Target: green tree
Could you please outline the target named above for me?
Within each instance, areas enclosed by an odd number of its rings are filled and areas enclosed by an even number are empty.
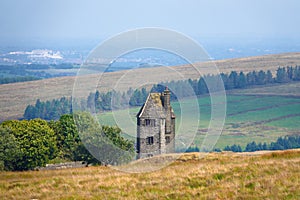
[[[57,148],[56,143],[56,139],[53,130],[49,127],[47,121],[39,119],[29,120],[30,121],[24,120],[20,121],[14,120],[3,122],[1,125],[1,127],[11,130],[12,135],[14,136],[16,141],[19,146],[21,154],[19,158],[13,167],[13,170],[24,170],[33,169],[39,166],[44,166],[48,161],[56,156]]]
[[[52,119],[58,120],[61,115],[72,112],[71,111],[71,99],[64,97],[60,98],[62,99],[54,99],[50,101],[42,102],[38,99],[35,105],[29,105],[25,110],[24,115],[23,115],[25,119],[30,119],[39,118],[49,120],[54,120]]]
[[[231,71],[231,72],[228,78],[229,78],[229,88],[232,89],[237,87],[238,85],[238,75],[236,71]]]
[[[256,84],[260,85],[264,85],[266,82],[266,73],[262,70],[261,70],[258,72]]]
[[[198,93],[196,93],[200,95],[203,94],[207,94],[208,93],[208,89],[204,79],[205,78],[201,77],[198,82],[198,88],[197,86],[198,90]]]
[[[237,84],[237,88],[245,88],[247,86],[247,82],[245,74],[242,72],[240,72],[238,78]]]
[[[130,161],[134,155],[134,142],[124,139],[121,135],[122,133],[120,128],[116,127],[100,126],[90,113],[84,112],[75,112],[77,113],[63,115],[57,122],[49,121],[49,126],[55,131],[59,150],[58,156],[63,159],[75,161],[86,161],[87,163],[100,164],[119,164]]]
[[[229,146],[228,145],[223,149],[226,151],[238,152],[242,152],[242,149],[240,145],[239,145],[233,144],[235,145]]]
[[[87,107],[89,111],[95,112],[95,93],[90,93],[87,99]]]
[[[141,92],[142,98],[142,104],[141,105],[145,102],[148,96],[148,92],[147,92],[146,88],[142,88]]]
[[[294,75],[294,71],[293,67],[287,67],[287,77],[289,80],[293,80]]]
[[[71,114],[66,114],[61,116],[59,120],[54,122],[54,121],[49,122],[49,125],[55,132],[57,140],[57,145],[59,150],[58,157],[68,160],[72,161],[76,161],[81,158],[78,154],[78,149],[81,149],[82,144],[79,136],[77,128],[74,122],[73,115]]]
[[[14,168],[19,160],[21,159],[21,152],[20,147],[10,129],[2,127],[0,127],[0,171],[3,170],[14,170]]]
[[[247,144],[245,150],[247,152],[253,152],[258,150],[257,145],[255,141],[252,142]]]
[[[37,114],[36,107],[32,105],[28,105],[25,110],[24,115],[23,115],[25,119],[32,119],[36,118]]]
[[[276,82],[280,83],[284,83],[288,82],[288,76],[285,68],[283,67],[284,68],[279,67],[277,70],[276,75]]]
[[[143,104],[141,96],[142,95],[140,90],[136,90],[138,89],[134,90],[134,91],[131,97],[130,98],[129,102],[130,106],[139,106]]]
[[[294,79],[295,81],[299,81],[300,79],[300,66],[296,66],[295,69],[294,75]]]
[[[256,84],[256,77],[257,75],[255,71],[254,71],[247,73],[246,78],[247,76],[247,81],[248,85],[250,85],[251,86]]]
[[[99,162],[102,164],[108,164],[115,165],[125,163],[133,159],[134,153],[134,147],[133,142],[123,138],[121,135],[121,131],[118,127],[101,126],[96,122],[92,116],[88,113],[82,112],[84,113],[75,113],[74,115],[75,123],[77,127],[81,140],[85,147],[84,149],[81,145],[78,153],[81,157],[81,159],[86,161],[89,163]],[[86,149],[89,149],[88,153]]]

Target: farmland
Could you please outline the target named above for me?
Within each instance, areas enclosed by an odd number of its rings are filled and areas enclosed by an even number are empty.
[[[290,82],[292,83],[281,84],[277,84],[269,85],[262,87],[251,88],[247,89],[239,90],[229,91],[229,94],[240,94],[253,95],[257,95],[284,96],[299,97],[300,95],[300,83],[298,82]]]
[[[166,81],[186,79],[199,79],[199,71],[203,74],[212,73],[211,68],[217,66],[220,72],[229,73],[233,70],[247,72],[255,70],[271,70],[273,73],[280,66],[291,66],[300,65],[300,53],[287,53],[285,54],[259,56],[233,59],[221,60],[210,62],[195,63],[193,66],[189,65],[168,67],[144,68],[137,69],[130,71],[126,70],[101,74],[93,74],[81,77],[83,82],[87,84],[78,86],[78,93],[75,97],[82,97],[86,98],[89,94],[97,88],[100,92],[110,90],[115,87],[114,83],[126,74],[126,80],[122,81],[127,84],[122,84],[119,89],[125,91],[130,87],[135,88],[142,86],[145,82],[145,74],[147,74],[147,78],[153,83],[166,82]],[[61,77],[56,78],[20,83],[16,83],[0,85],[0,114],[1,112],[0,121],[21,118],[27,105],[35,103],[38,98],[42,101],[55,99],[63,97],[71,97],[73,88],[76,77]],[[101,85],[95,85],[98,81],[101,76]],[[179,74],[183,76],[178,76]]]
[[[125,199],[253,199],[296,199],[300,197],[299,188],[299,178],[300,150],[290,150],[289,151],[242,153],[223,152],[206,154],[200,158],[195,154],[185,154],[173,163],[165,168],[152,172],[136,174],[125,173],[103,166],[97,166],[78,169],[71,169],[50,171],[0,172],[0,199],[117,199],[121,197]],[[224,128],[215,146],[222,149],[227,145],[237,144],[244,148],[246,144],[253,141],[270,143],[276,141],[278,137],[287,135],[300,134],[300,92],[300,83],[292,83],[228,91],[226,101],[216,103],[227,107],[226,118]],[[64,77],[24,83],[9,84],[0,88],[1,98],[1,120],[21,117],[25,105],[35,102],[37,98],[44,100],[64,96],[71,96],[74,77]],[[176,129],[184,128],[180,136],[193,135],[189,128],[196,130],[192,145],[201,146],[207,134],[211,118],[211,100],[209,96],[202,96],[196,99],[197,105],[191,103],[196,100],[187,98],[180,102],[172,101],[172,106],[176,114]],[[135,139],[136,129],[136,114],[140,108],[136,107],[128,109],[96,114],[102,125],[118,125],[124,132],[125,137]],[[261,66],[267,63],[259,58],[256,63],[246,59],[240,59],[242,66],[254,65],[261,62]],[[178,156],[178,153],[158,156],[150,159],[164,160],[164,156]],[[275,69],[276,64],[272,62],[265,69]],[[107,79],[115,77],[116,73],[106,73]],[[82,88],[86,94],[95,86],[90,84],[90,88]],[[182,118],[182,107],[190,114]],[[194,116],[198,108],[200,112],[200,121]],[[98,79],[97,75],[90,75],[88,79]],[[107,81],[103,88],[109,88],[111,82]],[[140,164],[144,160],[138,160],[132,164]],[[161,71],[156,71],[156,75]],[[270,68],[271,64],[274,68]]]
[[[252,141],[261,142],[267,142],[275,141],[278,137],[295,133],[299,134],[300,104],[300,98],[277,96],[269,96],[239,95],[229,94],[227,97],[227,112],[224,129],[216,145],[217,148],[223,148],[227,145],[238,144],[244,147],[248,143]],[[107,112],[97,115],[101,124],[115,125],[114,115],[116,118],[117,124],[130,135],[134,136],[136,128],[135,123],[135,116],[139,108],[132,108],[128,110],[120,110],[112,112]],[[206,96],[198,98],[198,102],[200,113],[200,121],[197,133],[194,142],[195,145],[200,146],[207,132],[211,116],[211,111],[210,96]],[[187,99],[180,102],[172,102],[172,106],[177,117],[176,120],[177,129],[180,122],[180,104],[185,104],[185,108],[191,111],[195,110],[194,104],[190,103],[193,100]],[[185,127],[194,126],[196,121],[191,117],[184,121],[190,123],[184,125]],[[125,116],[126,114],[130,115],[131,120],[119,120],[121,116]]]
[[[10,172],[0,172],[0,199],[118,199],[122,196],[122,199],[299,199],[300,176],[299,172],[300,156],[300,150],[290,150],[286,151],[255,153],[210,153],[204,157],[200,158],[196,153],[185,154],[172,164],[160,170],[146,173],[126,173],[102,166],[73,169],[52,170],[44,171]],[[160,157],[154,157],[151,159],[164,159],[163,155]]]

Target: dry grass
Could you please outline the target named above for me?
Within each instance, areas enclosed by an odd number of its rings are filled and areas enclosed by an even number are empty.
[[[76,96],[82,96],[86,97],[97,85],[99,90],[109,90],[115,86],[115,82],[119,80],[121,76],[126,75],[121,84],[119,84],[118,90],[126,90],[130,87],[134,88],[144,86],[147,82],[152,84],[164,81],[176,80],[189,78],[194,79],[199,78],[199,70],[201,74],[215,73],[211,70],[215,63],[221,72],[229,72],[233,70],[246,72],[254,70],[276,70],[280,66],[291,66],[300,65],[300,53],[287,53],[284,54],[260,56],[245,58],[223,60],[212,62],[196,63],[193,67],[189,65],[172,67],[164,67],[140,69],[129,71],[122,71],[109,73],[105,73],[101,78],[101,83],[99,88],[99,75],[90,75],[83,77],[85,84],[84,86],[80,85]],[[34,104],[37,99],[46,100],[50,100],[55,98],[59,98],[63,96],[71,96],[75,79],[75,77],[61,77],[59,78],[49,79],[29,82],[0,85],[0,120],[3,120],[22,117],[23,112],[28,104]],[[176,68],[176,71],[172,70]]]
[[[300,150],[290,150],[281,152],[246,153],[212,153],[203,158],[199,159],[198,154],[187,154],[180,158],[175,162],[167,167],[155,172],[133,174],[116,171],[107,167],[92,167],[77,169],[70,169],[51,171],[9,172],[4,172],[0,173],[0,199],[300,199],[300,168]]]

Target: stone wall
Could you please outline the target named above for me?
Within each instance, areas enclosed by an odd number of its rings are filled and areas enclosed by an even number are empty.
[[[163,153],[165,153],[165,148],[164,127],[164,119],[152,119],[155,120],[155,126],[148,125],[142,124],[138,126],[138,134],[140,146],[139,153],[139,158],[142,158],[157,155]],[[149,137],[153,137],[153,144],[147,144],[147,138]],[[145,118],[141,118],[140,120],[146,120]]]
[[[87,167],[87,163],[86,163],[82,161],[78,161],[76,162],[70,162],[54,164],[47,164],[45,165],[47,166],[43,167],[36,168],[36,170],[54,170],[59,169],[76,168],[80,168]]]
[[[175,148],[175,143],[174,139],[175,135],[175,116],[173,112],[172,108],[170,104],[170,91],[166,89],[163,93],[150,93],[145,103],[141,109],[137,117],[137,144],[138,158],[150,157],[155,155],[174,152]],[[169,144],[166,144],[166,135],[168,138]],[[151,139],[151,144],[149,144],[149,140],[147,138]]]

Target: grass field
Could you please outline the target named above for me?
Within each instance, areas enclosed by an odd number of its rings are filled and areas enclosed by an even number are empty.
[[[195,154],[186,154],[170,165],[160,170],[146,173],[126,173],[114,170],[105,166],[72,169],[41,171],[13,172],[0,172],[0,199],[300,199],[300,175],[299,171],[300,159],[300,150],[291,150],[260,154],[254,153],[211,153],[201,159]]]
[[[300,82],[290,82],[292,83],[278,84],[274,84],[261,87],[252,88],[248,89],[237,90],[229,91],[229,93],[237,94],[241,94],[246,95],[244,94],[253,95],[257,95],[284,96],[299,97],[300,95]]]
[[[171,68],[163,67],[137,69],[132,71],[121,71],[109,73],[90,75],[82,77],[84,85],[78,85],[77,87],[76,97],[80,96],[86,98],[90,92],[94,92],[96,88],[101,91],[107,91],[113,89],[117,81],[123,77],[126,84],[121,84],[119,89],[124,91],[129,89],[129,87],[136,88],[141,86],[145,86],[145,82],[158,83],[174,80],[189,79],[199,79],[199,71],[203,74],[213,73],[211,70],[212,66],[217,66],[220,72],[229,73],[233,70],[247,72],[255,70],[270,70],[274,72],[279,66],[291,66],[300,65],[300,53],[286,53],[282,54],[260,56],[222,60],[211,62],[195,63],[193,66],[189,65],[170,67]],[[37,99],[44,101],[60,98],[64,96],[69,98],[72,94],[73,88],[76,77],[61,77],[57,78],[19,83],[0,85],[0,121],[11,119],[21,118],[27,105],[35,103]],[[98,82],[101,76],[101,84]],[[299,89],[297,93],[299,94]]]
[[[216,145],[216,148],[223,148],[227,145],[238,144],[244,147],[248,143],[253,141],[260,142],[270,142],[275,141],[278,137],[291,134],[300,134],[300,125],[299,121],[300,117],[300,98],[277,96],[264,96],[236,95],[231,94],[227,96],[227,114],[224,129]],[[134,138],[136,131],[136,120],[135,116],[139,109],[140,108],[130,108],[132,109],[124,110],[114,111],[114,115],[110,112],[103,113],[98,115],[99,120],[102,124],[115,125],[114,116],[116,117],[118,124],[123,130]],[[194,145],[201,146],[203,139],[206,135],[211,116],[211,108],[210,99],[208,96],[199,98],[198,101],[200,113],[200,121],[197,133],[194,139]],[[180,124],[180,102],[172,102],[172,106],[177,117],[176,125]],[[197,125],[196,119],[191,114],[185,121],[185,127],[193,126]],[[195,109],[189,98],[181,102],[189,112],[193,112]],[[122,117],[128,115],[131,117]]]

